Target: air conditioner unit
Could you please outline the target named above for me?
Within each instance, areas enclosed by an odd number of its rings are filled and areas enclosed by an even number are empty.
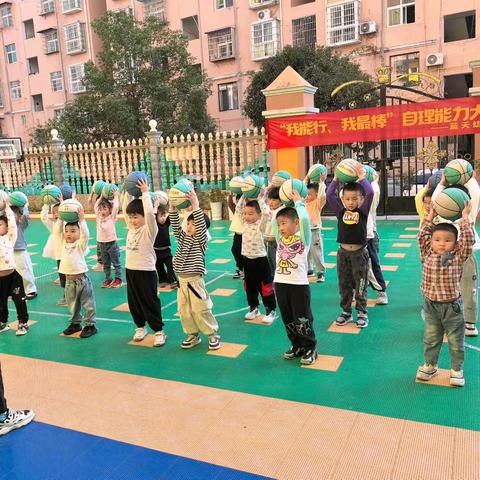
[[[265,10],[260,10],[257,14],[257,18],[260,20],[265,20],[270,19],[270,11],[267,9],[263,9]]]
[[[429,54],[426,59],[426,65],[427,67],[438,66],[443,65],[444,61],[444,54],[442,53],[436,53],[432,54]]]
[[[360,34],[363,35],[372,34],[377,32],[377,26],[375,21],[371,19],[371,21],[361,23],[360,26]]]

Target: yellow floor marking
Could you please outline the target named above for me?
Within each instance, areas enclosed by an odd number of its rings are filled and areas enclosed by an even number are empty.
[[[390,271],[394,272],[398,270],[399,267],[394,265],[381,265],[381,270],[384,271]]]
[[[249,345],[230,343],[221,342],[221,348],[217,350],[210,350],[206,353],[210,355],[230,358],[237,358]]]
[[[329,231],[334,230],[334,227],[322,227],[321,230]]]
[[[412,246],[412,243],[393,243],[393,245],[391,246],[398,248],[408,248]]]
[[[419,227],[407,227],[403,230],[408,231],[418,231],[419,229]]]
[[[211,292],[210,295],[215,296],[230,296],[234,294],[237,290],[235,289],[227,289],[217,288],[217,289]]]
[[[27,247],[30,248],[38,246],[38,244],[32,243],[28,244],[27,243]]]
[[[80,335],[81,333],[81,331],[80,331],[70,335],[65,335],[62,333],[61,332],[60,336],[67,338],[81,339]]]
[[[344,357],[338,356],[322,355],[318,355],[318,358],[315,364],[311,365],[300,365],[304,368],[319,370],[326,371],[336,372],[339,368],[343,361]]]
[[[129,345],[145,347],[149,348],[153,348],[154,346],[153,344],[155,336],[152,334],[147,334],[147,336],[141,341],[134,341],[132,340],[128,342]]]
[[[213,230],[222,230],[226,227],[213,227]]]
[[[17,329],[18,331],[18,320],[15,321],[10,323],[9,324],[10,328],[16,331]],[[28,322],[28,326],[30,327],[38,322],[34,320],[29,320]]]
[[[334,333],[355,334],[359,334],[361,330],[357,327],[355,323],[351,322],[343,326],[339,326],[334,322],[333,322],[328,329],[328,331]]]
[[[249,319],[245,319],[245,323],[251,324],[264,325],[268,325],[262,321],[265,316],[266,315],[261,314],[254,319],[248,320]]]
[[[404,253],[387,253],[383,256],[386,258],[403,258],[407,255]]]
[[[413,239],[417,238],[417,235],[409,234],[403,234],[399,235],[399,238],[406,239]]]
[[[129,309],[128,303],[123,303],[112,309],[114,311],[127,312],[131,311]]]
[[[328,256],[335,256],[336,258],[337,254],[337,251],[333,251],[329,253]]]
[[[218,259],[213,260],[209,263],[216,264],[225,264],[230,262],[232,260],[228,259],[222,259],[220,258]]]
[[[216,240],[211,240],[211,242],[209,243],[221,244],[225,243],[229,240],[221,239],[214,239]]]
[[[336,268],[336,263],[325,263],[325,267],[329,269]]]
[[[439,374],[435,377],[430,380],[431,381],[426,382],[416,379],[415,378],[416,383],[432,385],[446,387],[452,387],[452,385],[450,385],[450,370],[446,369],[442,369],[438,369]]]

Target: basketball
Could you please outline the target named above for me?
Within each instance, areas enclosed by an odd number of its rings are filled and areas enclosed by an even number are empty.
[[[168,194],[162,191],[157,191],[151,193],[152,202],[156,202],[158,199],[159,203],[159,206],[166,206],[168,203]]]
[[[28,201],[27,197],[24,193],[16,191],[17,192],[14,192],[10,193],[8,197],[10,206],[13,206],[23,208],[26,204]]]
[[[368,165],[363,165],[365,172],[367,180],[371,183],[377,179],[377,174],[376,170],[372,167]]]
[[[271,182],[274,187],[279,187],[286,181],[292,178],[290,173],[286,171],[277,171],[272,177],[272,178]]]
[[[310,182],[319,183],[322,175],[326,174],[327,172],[327,168],[322,164],[315,164],[310,167],[310,168],[307,174],[308,178],[309,178]]]
[[[192,183],[187,180],[180,180],[170,189],[169,194],[169,200],[171,205],[179,209],[184,209],[190,206],[190,202],[188,198],[188,194],[193,188]]]
[[[443,168],[442,170],[438,170],[432,174],[428,180],[427,184],[430,189],[434,189],[437,187],[441,180],[443,172]]]
[[[304,200],[307,195],[308,191],[307,186],[301,180],[297,179],[290,179],[283,183],[279,191],[279,195],[280,199],[284,205],[289,206],[293,205],[292,197],[293,189],[297,191]]]
[[[144,172],[134,171],[129,174],[125,179],[124,184],[124,190],[128,192],[131,196],[136,197],[141,197],[142,192],[137,185],[139,181],[148,181],[148,177]]]
[[[235,194],[239,194],[242,193],[242,187],[244,179],[240,176],[234,176],[236,177],[232,177],[229,183],[229,188],[231,192]]]
[[[108,200],[113,200],[115,192],[119,190],[118,189],[117,185],[109,183],[105,183],[101,192],[101,195]]]
[[[243,194],[248,198],[258,198],[263,184],[263,180],[259,176],[255,175],[249,175],[244,179],[243,184],[241,188]]]
[[[358,177],[355,169],[358,163],[355,159],[344,159],[337,165],[335,170],[335,174],[339,182],[346,183],[350,183],[358,181]]]
[[[102,180],[96,180],[92,186],[92,191],[98,196],[102,194],[102,191],[106,183]]]
[[[60,188],[62,195],[63,200],[71,199],[73,194],[73,188],[68,184],[66,183],[62,185],[61,184]]]
[[[1,190],[0,191],[0,211],[1,211],[5,210],[8,198],[8,194],[5,191]]]
[[[59,202],[61,194],[61,192],[60,188],[54,185],[46,185],[42,190],[40,195],[41,195],[42,200],[45,205],[53,205]]]
[[[78,212],[82,207],[81,203],[75,199],[69,199],[62,201],[59,207],[58,212],[60,218],[65,222],[69,223],[73,223],[78,222],[79,218],[78,216]]]
[[[448,220],[454,221],[460,218],[466,202],[470,200],[469,196],[462,190],[458,188],[453,187],[449,188],[446,188],[438,194],[433,202],[433,206],[438,215]]]
[[[458,158],[451,161],[446,165],[444,172],[445,178],[448,184],[452,185],[455,184],[459,184],[463,185],[471,179],[473,175],[473,168],[471,164],[467,161],[463,159]]]

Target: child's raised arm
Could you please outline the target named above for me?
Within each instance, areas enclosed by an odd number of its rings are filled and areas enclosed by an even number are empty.
[[[466,261],[468,257],[472,255],[473,250],[473,246],[475,242],[475,235],[470,217],[471,212],[472,208],[472,202],[465,202],[465,206],[462,212],[462,219],[460,223],[460,234],[458,240],[458,249],[460,254],[463,261]]]
[[[119,196],[119,191],[118,189],[114,191],[114,196],[112,204],[112,213],[111,213],[113,220],[116,220],[118,215],[120,203]]]
[[[192,207],[192,213],[194,218],[195,230],[195,237],[205,249],[208,239],[207,232],[207,228],[203,212],[200,208],[198,198],[193,188],[188,194],[189,199]]]
[[[437,214],[433,207],[425,219],[422,223],[418,236],[418,241],[420,252],[421,260],[423,262],[431,247],[431,239],[433,227],[433,219]]]
[[[363,165],[357,162],[355,169],[358,176],[358,182],[363,186],[364,190],[364,200],[362,204],[359,208],[367,217],[370,213],[370,209],[373,199],[374,195],[374,191],[370,183],[366,177],[366,173]]]
[[[424,220],[425,216],[425,209],[423,204],[423,200],[426,193],[428,192],[429,188],[428,184],[427,184],[416,194],[415,199],[415,205],[417,213],[419,216],[421,222]]]
[[[48,204],[44,204],[42,207],[40,215],[41,220],[43,224],[51,234],[53,231],[54,222],[49,218],[50,207]]]
[[[182,231],[180,223],[179,214],[178,209],[177,209],[170,203],[168,204],[170,205],[169,212],[169,218],[171,223],[174,236],[175,236],[178,240],[180,236]]]
[[[340,218],[343,208],[343,206],[339,199],[337,198],[336,191],[338,184],[337,178],[335,175],[333,179],[328,187],[326,193],[326,198],[330,207],[334,212],[337,218]]]
[[[153,205],[151,197],[149,190],[149,183],[145,180],[140,180],[137,185],[142,193],[142,201],[144,212],[145,224],[149,233],[149,236],[154,240],[158,232],[158,229],[155,216],[153,210]]]
[[[8,223],[8,227],[7,236],[12,245],[14,245],[17,239],[17,226],[16,222],[15,215],[11,209],[9,204],[7,203],[5,210],[5,212],[7,219]]]
[[[300,234],[301,239],[304,244],[310,246],[311,242],[311,226],[310,219],[303,200],[298,192],[299,191],[294,190],[292,194],[292,199],[295,203],[295,207],[299,218]]]
[[[78,211],[79,219],[80,236],[79,243],[80,247],[85,251],[88,247],[89,235],[89,231],[87,223],[85,220],[85,213],[83,207]]]

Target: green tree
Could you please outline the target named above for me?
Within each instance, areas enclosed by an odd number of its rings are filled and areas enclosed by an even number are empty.
[[[362,80],[369,81],[370,77],[361,71],[360,67],[345,56],[338,55],[332,49],[325,47],[296,47],[286,46],[280,53],[265,61],[259,71],[251,75],[251,82],[247,90],[243,109],[244,113],[256,127],[262,127],[265,122],[262,113],[266,108],[266,102],[261,90],[267,88],[287,66],[291,66],[295,70],[312,85],[318,88],[314,98],[314,105],[322,112],[344,109],[352,99],[356,99],[356,107],[371,106],[376,102],[374,96],[369,100],[363,99],[362,94],[370,88],[367,84],[362,84],[345,89],[342,93],[332,98],[331,93],[336,87],[346,82],[354,80]]]
[[[36,130],[31,138],[41,138],[40,130],[56,126],[67,143],[90,142],[143,137],[148,128],[148,120],[155,119],[158,123],[157,129],[168,135],[211,131],[215,124],[206,112],[206,102],[211,92],[207,76],[194,64],[194,60],[187,50],[188,40],[182,33],[170,30],[166,23],[154,17],[147,18],[144,22],[140,22],[124,12],[108,12],[105,16],[92,22],[92,28],[104,45],[96,63],[86,63],[84,83],[87,92],[68,105],[57,120]]]

